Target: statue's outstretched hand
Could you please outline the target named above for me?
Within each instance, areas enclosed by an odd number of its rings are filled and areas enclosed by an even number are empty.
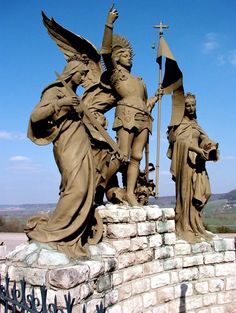
[[[113,24],[118,17],[119,15],[117,10],[115,9],[114,8],[114,4],[110,9],[108,13],[106,24],[107,25],[111,27],[113,26]]]

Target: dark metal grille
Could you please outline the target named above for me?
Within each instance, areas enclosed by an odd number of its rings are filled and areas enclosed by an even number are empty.
[[[31,291],[27,295],[26,290],[26,283],[24,279],[19,282],[20,285],[18,289],[15,281],[10,286],[10,279],[7,273],[3,283],[0,279],[0,313],[9,313],[7,312],[20,313],[72,313],[72,309],[75,299],[71,297],[70,292],[66,295],[64,295],[65,303],[64,308],[60,308],[57,303],[57,296],[54,297],[54,303],[47,304],[47,288],[44,286],[40,286],[40,297],[35,296],[35,289],[33,286]]]

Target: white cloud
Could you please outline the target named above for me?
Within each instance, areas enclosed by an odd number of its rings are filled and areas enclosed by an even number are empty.
[[[203,45],[203,50],[205,53],[209,53],[215,50],[219,47],[218,38],[217,34],[213,33],[208,33],[205,35],[205,39]]]
[[[15,163],[15,161],[19,162],[23,162],[21,161],[26,162],[31,161],[30,158],[26,157],[27,156],[23,156],[17,155],[19,156],[12,156],[10,159],[10,161],[14,161]]]
[[[0,131],[0,140],[22,140],[26,139],[26,134],[18,132],[12,132],[4,131]]]
[[[226,160],[236,160],[236,156],[224,156],[226,157],[222,157],[221,159]]]

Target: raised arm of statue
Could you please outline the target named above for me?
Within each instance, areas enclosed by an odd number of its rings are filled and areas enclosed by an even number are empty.
[[[111,62],[113,61],[111,57],[112,51],[113,31],[113,25],[115,21],[118,17],[118,12],[115,8],[114,10],[112,5],[112,8],[109,10],[105,26],[104,34],[103,38],[102,45],[101,53],[103,57],[105,65],[108,70],[112,68],[115,65]]]

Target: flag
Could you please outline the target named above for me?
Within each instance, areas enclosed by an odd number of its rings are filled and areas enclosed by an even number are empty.
[[[183,83],[183,76],[174,57],[163,36],[162,36],[159,43],[156,62],[158,63],[161,70],[162,64],[162,57],[166,57],[165,64],[165,68],[163,80],[161,84],[165,94],[172,94],[172,113],[171,120],[169,126],[178,125],[181,121],[183,117],[185,106],[184,92]]]

